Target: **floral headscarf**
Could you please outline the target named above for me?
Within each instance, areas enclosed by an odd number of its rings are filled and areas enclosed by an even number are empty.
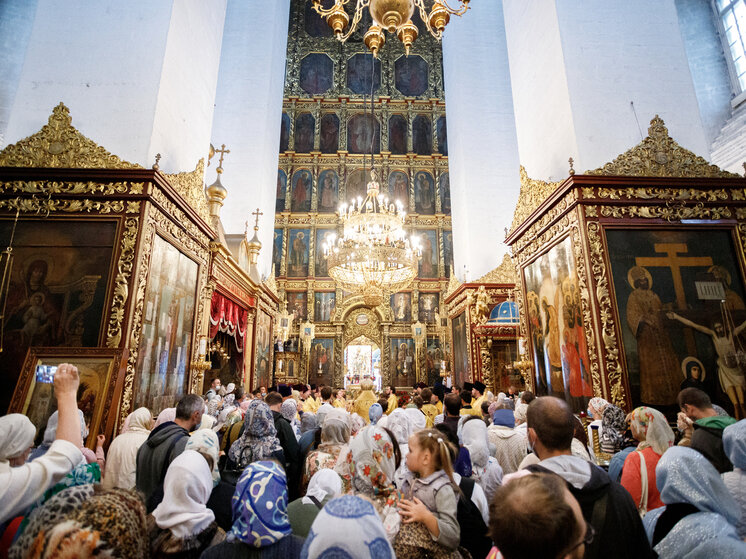
[[[219,441],[216,433],[211,429],[199,429],[191,434],[185,446],[185,450],[193,450],[210,457],[212,460],[212,469],[211,474],[214,486],[221,480],[218,467],[219,455]]]
[[[597,397],[593,397],[595,398],[591,398],[588,405],[590,410],[591,408],[602,415],[605,409],[609,404],[609,402],[603,398]]]
[[[626,416],[623,410],[614,404],[608,404],[603,412],[602,427],[600,441],[602,451],[611,454],[618,452],[621,448],[624,440],[624,433],[626,430]]]
[[[229,451],[229,458],[236,464],[248,464],[255,461],[270,458],[274,452],[282,449],[277,434],[270,408],[264,401],[255,399],[251,401],[244,418],[245,429],[243,435],[233,443]]]
[[[645,441],[641,442],[639,446],[642,449],[649,445],[657,454],[661,455],[673,445],[675,436],[666,419],[661,412],[653,408],[643,406],[635,409],[631,415],[631,420],[636,430],[645,433]]]
[[[377,426],[369,426],[361,430],[358,434],[350,443],[350,454],[348,458],[353,476],[353,487],[356,492],[364,493],[378,501],[380,505],[396,505],[401,498],[401,494],[394,485],[394,475],[396,471],[396,467],[393,444],[388,434],[381,428]]]
[[[284,538],[292,532],[287,513],[288,496],[286,475],[280,466],[272,461],[259,461],[249,465],[239,478],[232,501],[233,525],[228,535],[229,541],[236,540],[257,548],[266,547]]]
[[[376,424],[383,414],[383,410],[380,404],[374,402],[369,409],[369,416],[371,424]]]

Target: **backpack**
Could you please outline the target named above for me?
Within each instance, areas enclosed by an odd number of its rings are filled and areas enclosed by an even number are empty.
[[[460,540],[460,545],[469,551],[473,558],[483,558],[488,555],[493,545],[491,540],[487,533],[487,527],[477,506],[471,499],[476,481],[462,476],[459,486],[461,493],[459,497],[457,511],[457,519],[461,529]]]

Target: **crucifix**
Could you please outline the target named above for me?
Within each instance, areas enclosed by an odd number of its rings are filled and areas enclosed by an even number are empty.
[[[227,145],[223,144],[222,143],[221,149],[217,149],[213,150],[217,153],[220,153],[219,165],[217,166],[222,169],[222,162],[223,164],[224,155],[230,153],[230,150],[225,149]]]
[[[686,243],[654,243],[654,251],[664,255],[653,257],[636,257],[635,261],[636,265],[646,267],[665,267],[671,270],[677,306],[679,310],[686,310],[687,306],[685,293],[681,273],[681,267],[708,267],[713,265],[712,258],[703,256],[697,257],[682,256],[681,253],[689,252]],[[695,355],[696,347],[691,330],[687,329],[685,333],[688,351]]]
[[[259,217],[263,215],[263,211],[262,213],[258,207],[256,211],[251,213],[251,215],[254,215],[256,219],[255,218],[255,223],[254,230],[258,232],[258,225]]]

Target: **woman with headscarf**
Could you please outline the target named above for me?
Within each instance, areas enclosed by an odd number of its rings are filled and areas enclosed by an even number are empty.
[[[662,413],[653,408],[643,406],[635,409],[631,414],[631,428],[633,436],[639,443],[636,450],[630,453],[625,460],[620,483],[629,491],[641,515],[652,509],[663,506],[656,482],[656,467],[663,454],[673,445],[674,434]]]
[[[244,419],[245,429],[243,435],[232,444],[229,451],[226,466],[226,470],[241,470],[251,463],[260,460],[277,459],[281,464],[285,464],[285,458],[277,434],[272,413],[268,405],[263,400],[252,400],[246,412]]]
[[[343,493],[343,486],[341,477],[331,469],[321,469],[314,474],[309,481],[305,496],[292,501],[288,506],[288,517],[294,534],[303,538],[307,537],[311,526],[319,512],[327,502]]]
[[[297,405],[295,400],[289,399],[283,402],[281,408],[281,414],[290,424],[296,437],[296,440],[299,440],[301,435],[300,428],[300,422],[298,418]]]
[[[171,408],[165,408],[159,413],[153,426],[153,430],[165,423],[174,421],[176,417],[176,407]]]
[[[233,524],[225,541],[205,551],[201,557],[205,559],[225,558],[230,559],[279,558],[293,559],[299,557],[303,543],[303,539],[293,535],[288,515],[288,502],[287,481],[283,468],[273,461],[259,461],[251,464],[245,469],[238,481],[233,498]]]
[[[350,491],[351,475],[348,468],[343,468],[346,464],[347,453],[349,452],[348,444],[350,440],[350,427],[346,412],[335,408],[326,415],[324,423],[321,428],[320,443],[316,450],[311,451],[306,457],[302,481],[301,494],[303,494],[311,479],[317,472],[323,469],[335,469],[338,463],[340,465],[339,472],[345,482],[344,492]],[[344,463],[339,463],[341,457]]]
[[[739,518],[738,508],[716,469],[701,453],[689,448],[676,446],[665,452],[656,468],[656,480],[664,506],[651,511],[642,519],[653,550],[661,559],[686,558],[746,558],[746,544],[738,536],[735,526]]]
[[[33,461],[46,453],[56,438],[59,418],[59,411],[54,411],[48,420],[43,439],[42,444],[31,452],[28,460]],[[81,427],[81,437],[83,444],[80,449],[87,463],[91,463],[98,462],[103,472],[106,459],[96,457],[97,453],[84,446],[89,433],[88,429],[85,424],[85,419],[82,411],[78,409],[78,413]]]
[[[742,420],[723,429],[723,450],[733,465],[733,471],[722,474],[723,481],[741,510],[741,518],[736,527],[740,538],[746,539],[746,420]]]
[[[314,559],[331,556],[328,551],[333,549],[336,553],[334,557],[362,559],[396,559],[386,531],[370,502],[355,496],[343,496],[331,500],[319,513],[304,544],[301,556],[305,559]]]
[[[81,559],[111,557],[149,557],[145,506],[136,491],[117,489],[103,491],[91,484],[67,488],[51,498],[31,515],[29,524],[10,550],[9,555],[10,559],[37,559],[53,557]]]
[[[624,443],[624,434],[626,430],[626,416],[623,410],[614,404],[608,404],[603,412],[602,427],[599,438],[601,451],[607,454],[614,454],[620,451]]]
[[[489,442],[495,446],[494,455],[501,467],[505,475],[517,471],[522,460],[526,457],[528,450],[528,442],[526,432],[522,430],[515,430],[514,411],[507,409],[499,409],[494,411],[492,418],[492,424],[487,430]]]
[[[383,410],[382,406],[378,403],[374,403],[369,409],[369,416],[370,424],[374,425],[378,423],[381,418],[383,414]]]
[[[387,432],[378,426],[367,426],[350,443],[350,454],[348,458],[352,475],[352,488],[354,493],[362,495],[371,500],[383,524],[388,540],[392,543],[398,532],[401,521],[398,511],[398,504],[402,497],[400,492],[394,484],[394,475],[399,465],[400,457],[395,451],[395,446]]]
[[[593,431],[597,429],[599,444],[603,428],[602,423],[604,411],[609,404],[607,400],[599,397],[595,397],[590,399],[587,410],[587,415],[592,421],[587,425],[588,444],[589,452],[592,459],[596,462],[593,444],[594,446]]]
[[[386,424],[386,428],[393,434],[398,445],[401,457],[401,462],[395,473],[394,480],[397,486],[400,487],[407,475],[409,471],[406,465],[406,457],[409,451],[408,444],[409,439],[414,431],[411,418],[403,408],[396,408],[388,417]]]
[[[156,558],[177,557],[181,559],[199,558],[204,550],[222,541],[226,534],[217,526],[214,513],[206,506],[213,488],[212,468],[205,456],[194,450],[185,450],[169,464],[164,483],[164,496],[160,504],[153,510],[149,527],[151,547],[151,557]]]
[[[472,477],[482,488],[489,502],[502,481],[503,470],[495,458],[491,456],[486,424],[479,418],[473,419],[471,415],[464,421],[461,428],[460,437],[462,443],[468,450],[472,465]]]
[[[104,489],[111,489],[115,488],[130,489],[135,488],[136,466],[136,459],[138,450],[148,437],[153,423],[152,416],[148,408],[142,407],[129,414],[127,418],[127,428],[111,442],[108,453],[108,466],[103,483]]]

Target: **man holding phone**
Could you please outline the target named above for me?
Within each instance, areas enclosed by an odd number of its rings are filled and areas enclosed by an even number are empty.
[[[47,453],[35,460],[17,467],[11,467],[8,460],[0,460],[0,501],[3,505],[0,509],[0,524],[20,514],[33,503],[84,459],[80,449],[83,443],[81,436],[81,428],[77,404],[77,392],[79,384],[78,368],[68,363],[59,364],[54,378],[54,388],[59,416],[56,438]],[[0,447],[14,435],[11,416],[0,417]]]

